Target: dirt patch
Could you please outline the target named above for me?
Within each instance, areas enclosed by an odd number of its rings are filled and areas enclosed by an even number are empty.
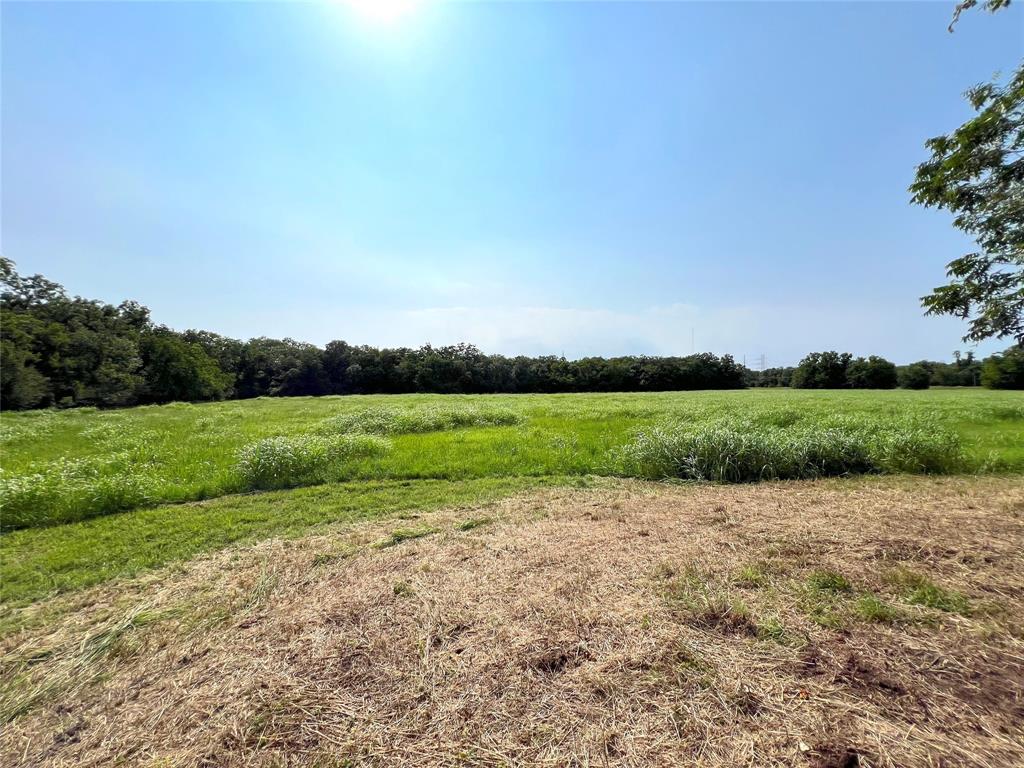
[[[748,615],[739,613],[728,606],[709,606],[693,614],[692,621],[694,626],[712,629],[725,634],[751,637],[757,636],[757,626]]]
[[[861,765],[861,755],[857,750],[851,747],[833,743],[827,743],[816,746],[811,753],[810,768],[856,768]]]
[[[0,764],[16,766],[197,766],[384,765],[423,766],[744,765],[847,766],[1024,765],[1020,615],[1024,615],[1024,521],[1010,513],[1024,495],[1019,481],[940,479],[770,484],[746,487],[678,487],[629,482],[596,491],[547,491],[478,509],[423,516],[436,533],[381,549],[373,545],[393,535],[396,522],[355,525],[324,536],[232,549],[179,568],[91,592],[80,600],[81,610],[3,641],[3,703],[28,703],[0,735]],[[915,566],[945,586],[999,607],[962,617],[900,603],[900,621],[880,624],[857,617],[856,602],[865,593],[898,604],[884,578],[895,519],[908,553],[921,541],[940,557],[915,559]],[[827,570],[850,580],[850,591],[808,591],[809,575]],[[741,588],[738,575],[759,562],[758,588]],[[455,524],[486,513],[489,524],[460,531]],[[343,551],[346,558],[317,558],[318,553]],[[668,586],[681,578],[685,588],[673,596]]]
[[[810,645],[803,651],[795,669],[799,675],[807,677],[827,677],[832,681],[841,683],[854,688],[878,692],[891,696],[900,696],[906,694],[908,689],[888,670],[886,662],[868,660],[849,647],[843,647],[835,643],[831,653],[824,652],[820,646]]]
[[[961,703],[965,718],[979,726],[989,712],[998,711],[1005,713],[1005,717],[994,725],[1003,733],[1024,740],[1024,659],[1018,653],[1006,653],[988,648],[976,646],[966,653],[958,649],[949,653],[937,653],[933,648],[926,651],[912,651],[907,656],[907,667],[930,688]]]

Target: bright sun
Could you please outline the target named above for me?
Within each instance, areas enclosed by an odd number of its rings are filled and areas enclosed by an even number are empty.
[[[422,0],[342,0],[344,4],[360,17],[374,23],[387,24],[394,23],[409,15],[421,4]]]

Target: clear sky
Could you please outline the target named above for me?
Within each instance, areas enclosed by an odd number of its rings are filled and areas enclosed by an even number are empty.
[[[883,354],[896,361],[950,357],[965,329],[958,319],[922,317],[918,298],[943,280],[944,264],[970,248],[945,213],[911,207],[906,190],[927,138],[951,130],[971,114],[960,94],[969,86],[1013,69],[1024,51],[1024,17],[1019,6],[994,16],[973,11],[948,35],[952,1],[907,3],[464,2],[420,5],[386,20],[334,3],[10,3],[2,4],[2,250],[24,273],[42,272],[79,294],[115,302],[132,297],[151,307],[154,319],[176,328],[198,327],[241,338],[260,336],[404,346],[469,340],[488,352],[581,355],[720,353],[784,364],[820,348]]]

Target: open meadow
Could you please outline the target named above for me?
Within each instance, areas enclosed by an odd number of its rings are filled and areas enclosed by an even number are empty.
[[[268,398],[222,403],[182,403],[109,411],[90,409],[5,413],[0,428],[4,458],[0,492],[5,505],[4,528],[27,528],[69,522],[159,503],[189,501],[248,491],[345,481],[608,475],[734,481],[749,481],[882,472],[998,472],[1024,469],[1024,398],[1019,393],[963,389],[924,391],[766,391],[618,394],[441,396],[433,395]]]
[[[941,3],[341,0],[293,2],[0,2],[3,161],[0,264],[0,768],[1024,768],[1024,0],[950,0]]]
[[[1020,589],[1024,458],[1024,395],[983,390],[776,391],[496,396],[433,395],[287,398],[97,410],[3,413],[0,715],[6,723],[0,754],[9,765],[384,765],[396,753],[410,765],[677,764],[735,765],[746,754],[771,764],[925,766],[938,754],[964,765],[1009,765],[1022,758]],[[960,698],[973,714],[956,719]]]

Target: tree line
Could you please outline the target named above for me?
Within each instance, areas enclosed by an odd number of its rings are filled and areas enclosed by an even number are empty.
[[[129,300],[116,306],[68,295],[62,286],[40,275],[22,277],[10,260],[0,258],[0,409],[85,406],[114,407],[138,404],[278,396],[345,394],[630,392],[744,388],[748,386],[841,387],[881,388],[913,385],[908,373],[927,367],[926,384],[1020,386],[1024,365],[1018,352],[1007,352],[1018,378],[986,379],[988,360],[979,364],[970,353],[953,364],[923,363],[901,369],[878,357],[852,359],[851,355],[828,352],[811,354],[796,367],[754,373],[728,355],[698,354],[681,357],[631,356],[569,360],[563,357],[486,355],[470,344],[435,347],[384,349],[332,341],[323,348],[289,339],[255,338],[245,342],[198,329],[178,332],[152,322],[148,308]]]
[[[116,306],[68,295],[62,286],[40,275],[22,277],[10,260],[0,258],[0,407],[7,409],[83,406],[117,407],[138,404],[268,396],[399,393],[543,393],[605,391],[644,391],[742,388],[748,371],[727,355],[698,354],[685,357],[635,357],[567,359],[554,356],[539,357],[486,355],[470,344],[384,349],[332,341],[323,348],[289,339],[255,338],[245,342],[198,329],[178,332],[152,322],[148,308],[129,300]]]
[[[889,389],[899,387],[909,389],[925,389],[933,386],[950,387],[982,386],[997,389],[1024,389],[1024,347],[1014,346],[1004,352],[995,354],[979,361],[970,350],[965,355],[955,351],[953,363],[923,360],[908,365],[898,366],[878,356],[854,358],[850,354],[831,351],[809,354],[796,367],[778,367],[752,373],[748,382],[750,386],[768,387]]]

